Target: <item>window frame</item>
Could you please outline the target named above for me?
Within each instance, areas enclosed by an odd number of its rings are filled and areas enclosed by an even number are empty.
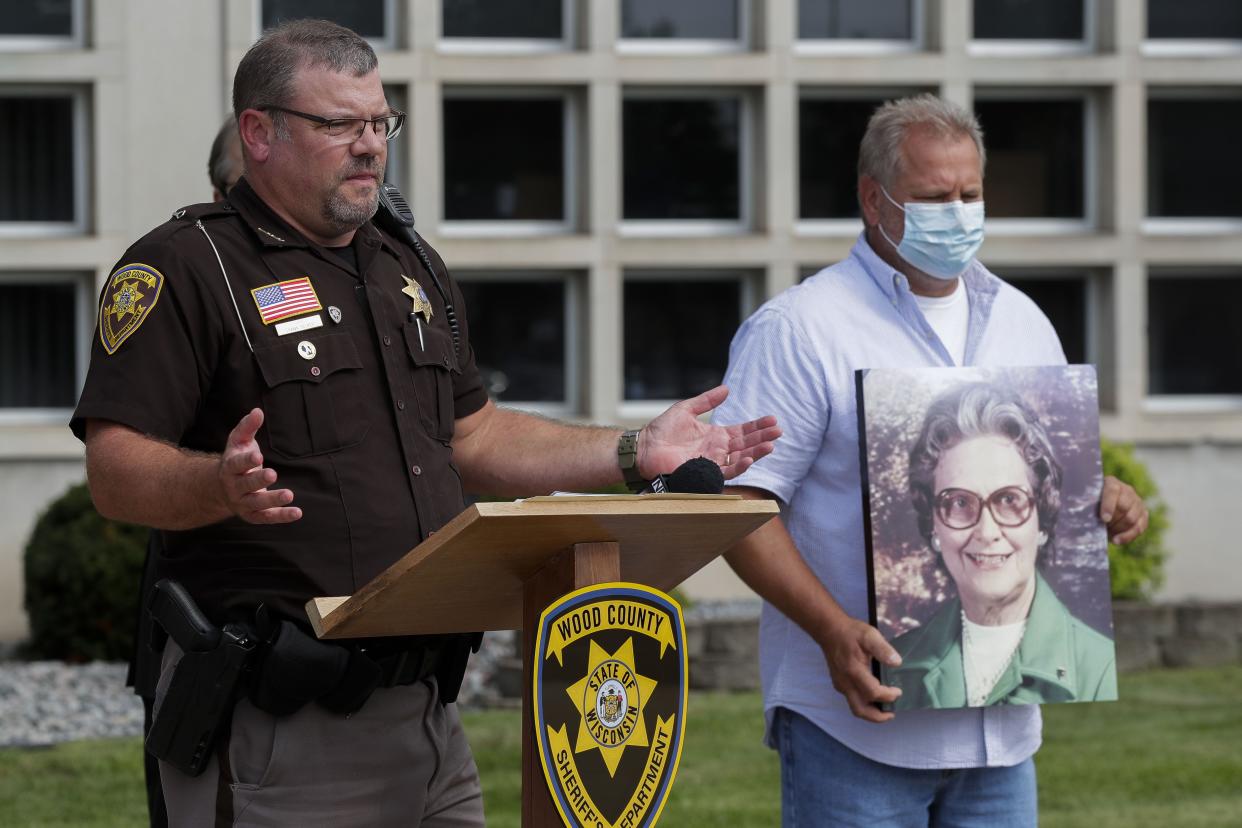
[[[626,38],[621,33],[621,22],[624,0],[618,0],[616,5],[618,18],[618,34],[616,42],[616,52],[625,55],[712,55],[741,53],[749,51],[754,41],[751,20],[751,2],[747,0],[732,0],[737,11],[738,27],[738,37],[733,39],[685,38]]]
[[[1237,57],[1242,55],[1242,38],[1154,38],[1150,36],[1150,21],[1145,14],[1146,29],[1140,42],[1139,51],[1141,56],[1159,58],[1210,58]]]
[[[584,287],[585,279],[580,271],[551,269],[493,269],[472,267],[454,272],[454,278],[461,284],[492,282],[523,283],[540,282],[556,282],[564,285],[563,323],[564,327],[564,377],[565,399],[559,402],[549,402],[514,400],[496,401],[498,406],[555,418],[578,416],[582,409],[584,398],[584,373],[587,367],[584,357],[587,343],[583,342],[585,299]]]
[[[560,38],[529,38],[451,37],[445,36],[443,29],[443,0],[438,0],[440,7],[439,11],[440,29],[437,33],[436,50],[442,53],[479,55],[494,54],[538,54],[573,51],[576,44],[577,17],[575,13],[576,0],[561,0],[562,30]]]
[[[1163,217],[1150,215],[1151,204],[1145,202],[1143,218],[1140,223],[1140,232],[1147,236],[1191,236],[1195,237],[1242,234],[1242,216]],[[1227,86],[1147,85],[1146,105],[1155,100],[1193,100],[1216,101],[1226,98],[1242,103],[1242,83]],[[1151,162],[1151,144],[1148,133],[1143,136],[1145,160],[1149,166]],[[1150,183],[1150,166],[1144,168],[1146,183]],[[1144,122],[1149,131],[1150,125],[1145,108]]]
[[[70,0],[71,32],[66,36],[0,34],[0,52],[26,52],[83,49],[86,45],[86,37],[85,0]]]
[[[753,231],[755,219],[755,173],[761,161],[754,157],[757,105],[754,97],[757,93],[747,88],[694,87],[688,86],[631,86],[622,87],[618,128],[618,180],[617,185],[618,211],[618,235],[624,238],[656,237],[663,238],[741,236]],[[687,98],[714,100],[739,100],[738,167],[738,219],[629,219],[625,217],[624,190],[625,173],[624,166],[624,108],[627,100],[674,100]]]
[[[41,271],[32,269],[23,270],[6,269],[0,271],[0,284],[42,286],[68,284],[74,286],[74,324],[78,336],[73,348],[74,362],[74,406],[60,408],[52,407],[0,407],[0,426],[15,425],[63,425],[75,406],[86,377],[93,339],[97,332],[98,306],[93,273],[88,271],[56,270]]]
[[[971,20],[971,37],[967,45],[967,54],[974,57],[1049,57],[1080,56],[1094,54],[1098,47],[1098,6],[1096,0],[1083,0],[1083,38],[1074,40],[1060,39],[1021,39],[1017,38],[987,39],[975,37],[973,29],[973,16]]]
[[[35,97],[69,97],[72,103],[72,132],[74,215],[70,221],[0,221],[0,238],[51,238],[86,235],[90,230],[90,207],[88,203],[91,195],[90,177],[90,113],[88,89],[81,86],[61,84],[0,83],[0,98]],[[30,132],[31,137],[38,134]]]
[[[397,0],[382,0],[384,7],[384,36],[380,38],[364,37],[365,41],[377,52],[398,50],[400,43],[397,9]],[[263,8],[265,0],[258,0],[254,5],[254,28],[256,41],[265,30],[263,23]]]
[[[852,218],[803,218],[800,213],[802,178],[802,163],[800,142],[801,128],[801,105],[804,100],[853,101],[869,101],[878,98],[882,101],[927,92],[939,93],[938,88],[889,86],[871,87],[836,87],[817,85],[804,85],[799,87],[794,125],[795,139],[798,143],[794,150],[797,160],[793,199],[793,208],[795,216],[794,236],[843,238],[857,236],[865,227],[863,216]],[[853,166],[857,167],[857,156]]]
[[[999,236],[1037,236],[1093,233],[1098,229],[1101,182],[1100,175],[1101,106],[1096,89],[1081,87],[1030,87],[976,86],[973,91],[975,101],[1078,100],[1083,102],[1083,218],[1018,217],[1014,218],[994,218],[989,216],[986,220],[989,233]],[[987,202],[987,174],[985,169],[983,201]],[[989,150],[985,137],[985,149]]]
[[[577,90],[563,86],[523,87],[446,85],[441,92],[441,147],[439,171],[441,178],[441,217],[437,230],[445,238],[493,237],[498,238],[533,237],[573,234],[577,229],[580,204],[580,142],[582,109]],[[447,201],[445,158],[443,151],[443,137],[447,123],[443,116],[443,104],[450,100],[467,100],[471,99],[545,100],[558,98],[562,104],[562,132],[564,151],[562,165],[564,214],[561,220],[449,219],[445,217]]]
[[[618,417],[628,420],[649,420],[657,416],[678,400],[674,399],[636,400],[625,397],[625,311],[624,290],[629,281],[672,282],[685,282],[730,279],[739,282],[739,326],[755,311],[763,300],[765,273],[763,269],[740,267],[653,267],[622,267],[620,277],[621,297],[619,319],[620,340],[617,347],[618,384]]]
[[[1234,414],[1242,412],[1242,394],[1158,394],[1151,391],[1152,368],[1150,350],[1143,358],[1141,412],[1147,414],[1197,415],[1202,414]],[[1186,278],[1212,278],[1236,280],[1242,284],[1242,268],[1232,265],[1223,267],[1196,265],[1181,266],[1160,264],[1147,266],[1144,278],[1143,288],[1146,311],[1145,330],[1150,330],[1152,313],[1150,290],[1153,278],[1175,279]],[[1143,340],[1150,346],[1150,335]]]
[[[905,40],[870,38],[802,38],[798,32],[799,18],[795,4],[791,17],[793,23],[792,40],[794,46],[793,51],[795,56],[875,56],[916,53],[928,50],[927,36],[928,0],[911,0],[911,39]]]

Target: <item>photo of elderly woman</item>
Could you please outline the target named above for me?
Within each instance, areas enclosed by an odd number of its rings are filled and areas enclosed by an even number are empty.
[[[1101,489],[1095,375],[1090,366],[1011,369],[936,369],[868,372],[860,382],[860,431],[864,438],[876,624],[903,657],[901,667],[883,667],[881,680],[903,689],[895,710],[1116,699],[1115,653],[1112,637],[1105,528],[1092,511]]]

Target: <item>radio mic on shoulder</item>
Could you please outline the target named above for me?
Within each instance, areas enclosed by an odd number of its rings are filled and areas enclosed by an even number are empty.
[[[669,474],[655,476],[638,494],[665,493],[721,494],[724,483],[723,474],[717,464],[703,457],[698,457],[685,462]]]

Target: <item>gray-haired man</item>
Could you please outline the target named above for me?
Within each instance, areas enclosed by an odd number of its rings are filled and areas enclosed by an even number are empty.
[[[927,95],[888,103],[874,114],[861,144],[858,189],[865,227],[850,256],[773,299],[746,321],[733,341],[726,380],[736,391],[715,416],[733,419],[755,409],[776,410],[785,434],[775,452],[732,482],[744,497],[780,499],[784,512],[729,553],[729,563],[765,600],[761,631],[761,662],[769,743],[778,749],[782,763],[782,806],[785,826],[911,826],[922,825],[1033,826],[1037,820],[1033,756],[1040,743],[1040,711],[1036,705],[893,713],[882,712],[876,703],[895,701],[900,691],[880,684],[869,670],[872,657],[898,664],[898,656],[866,619],[867,593],[853,373],[856,369],[918,366],[1063,364],[1066,358],[1051,324],[1028,298],[987,271],[974,257],[983,239],[983,142],[976,120],[960,107]],[[1146,527],[1146,509],[1131,487],[1107,479],[1099,513],[1116,541],[1129,542]]]

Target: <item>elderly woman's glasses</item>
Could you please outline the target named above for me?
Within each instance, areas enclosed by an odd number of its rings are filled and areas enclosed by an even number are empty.
[[[1030,517],[1034,506],[1033,496],[1018,486],[1010,486],[996,490],[984,498],[974,492],[957,488],[946,489],[937,494],[935,508],[940,521],[947,527],[958,530],[972,528],[980,521],[985,502],[996,524],[1006,527],[1022,526]]]
[[[317,124],[320,130],[330,136],[347,138],[351,142],[361,139],[368,124],[372,126],[374,133],[390,141],[399,134],[405,122],[405,113],[394,110],[387,115],[371,119],[359,118],[343,118],[331,119],[274,105],[268,105],[256,108],[269,111],[277,111],[296,116]]]

